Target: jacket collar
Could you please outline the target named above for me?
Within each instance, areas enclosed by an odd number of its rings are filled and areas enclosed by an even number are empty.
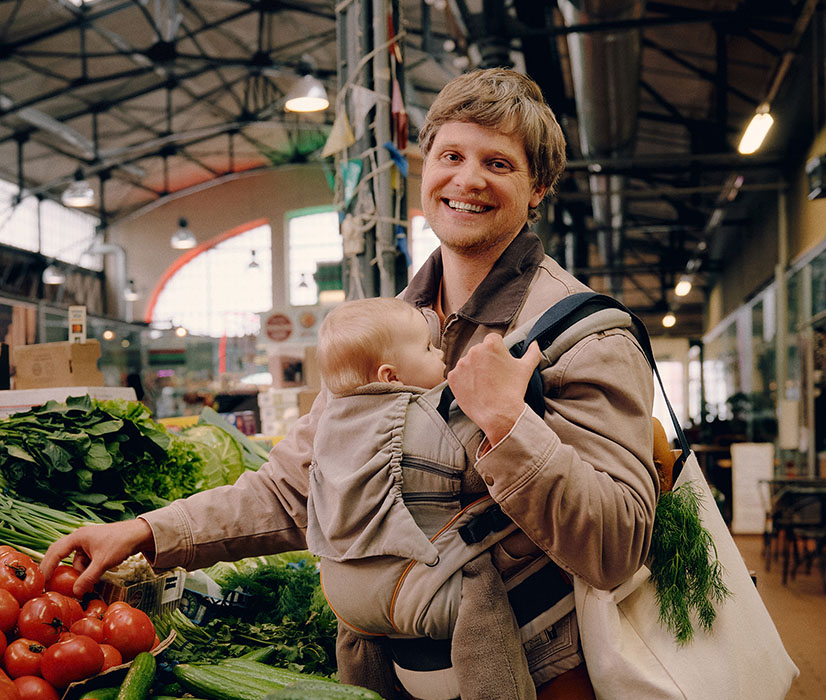
[[[477,324],[489,326],[510,324],[521,306],[533,278],[533,272],[543,260],[545,253],[541,242],[534,232],[524,228],[502,254],[486,277],[479,285],[457,315]],[[443,272],[441,248],[437,248],[410,282],[403,295],[404,299],[418,307],[432,307],[437,295]]]

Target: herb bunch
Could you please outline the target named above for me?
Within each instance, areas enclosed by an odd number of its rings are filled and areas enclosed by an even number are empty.
[[[704,630],[710,631],[716,616],[715,607],[731,594],[722,579],[722,566],[717,557],[716,548],[710,534],[703,526],[699,516],[701,504],[700,493],[691,483],[685,483],[672,491],[661,494],[656,509],[649,564],[659,606],[659,620],[673,633],[678,644],[683,645],[691,641],[694,635],[693,617],[697,619]]]

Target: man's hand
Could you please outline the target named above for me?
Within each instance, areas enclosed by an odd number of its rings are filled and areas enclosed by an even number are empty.
[[[524,397],[530,378],[542,355],[536,342],[531,343],[523,357],[518,359],[511,356],[499,335],[491,333],[486,336],[483,342],[469,349],[446,377],[461,410],[482,429],[491,445],[495,445],[510,431],[525,407]]]
[[[117,566],[130,556],[140,551],[151,552],[154,548],[154,541],[150,526],[143,519],[130,520],[100,525],[84,526],[54,542],[48,549],[39,566],[48,581],[57,565],[66,557],[74,552],[73,567],[81,574],[73,586],[73,593],[79,598],[90,591],[106,570]]]

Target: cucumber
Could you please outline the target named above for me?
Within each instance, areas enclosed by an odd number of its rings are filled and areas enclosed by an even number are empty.
[[[259,662],[265,662],[273,655],[277,648],[278,647],[273,646],[261,647],[263,648],[252,650],[236,658]]]
[[[226,673],[231,673],[238,677],[277,683],[281,687],[300,680],[312,679],[332,682],[322,676],[301,673],[282,668],[271,666],[267,664],[242,658],[231,658],[220,661],[217,665]]]
[[[261,700],[262,696],[279,689],[284,685],[278,686],[268,683],[257,682],[249,678],[243,679],[227,673],[217,665],[178,664],[172,671],[175,678],[180,681],[183,686],[192,693],[210,700]]]
[[[119,687],[103,687],[97,689],[88,691],[81,696],[78,700],[115,700],[120,689]]]
[[[141,652],[135,658],[129,668],[115,700],[147,700],[151,688],[154,681],[156,669],[156,658],[148,652]]]
[[[382,700],[381,696],[373,691],[362,687],[322,681],[314,679],[296,681],[269,696],[273,700]]]

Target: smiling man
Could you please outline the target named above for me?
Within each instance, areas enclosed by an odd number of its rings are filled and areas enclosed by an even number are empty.
[[[520,634],[539,698],[593,699],[579,642],[570,575],[574,573],[596,588],[609,589],[630,577],[647,558],[659,481],[653,463],[653,375],[644,355],[626,326],[595,331],[568,349],[554,364],[540,363],[547,411],[542,418],[526,406],[511,358],[500,338],[567,296],[588,289],[547,256],[529,226],[543,197],[553,189],[565,164],[565,142],[560,128],[534,81],[512,70],[490,69],[465,74],[448,83],[434,102],[419,136],[424,156],[422,199],[425,213],[441,244],[401,295],[425,314],[433,345],[443,351],[448,381],[460,406],[488,438],[465,471],[461,486],[466,503],[488,492],[519,530],[491,549],[492,558],[510,589],[508,596]],[[82,572],[73,590],[82,596],[104,572],[138,550],[145,552],[157,568],[181,566],[190,570],[243,557],[305,548],[308,485],[315,429],[328,401],[324,390],[311,409],[271,451],[267,465],[241,476],[235,484],[199,493],[129,521],[81,528],[51,546],[41,565],[47,578],[60,560],[74,551],[74,567]],[[449,700],[451,695],[451,654],[467,667],[481,662],[479,636],[497,633],[497,626],[481,619],[440,642],[362,637],[340,628],[337,650],[339,679],[377,689],[387,700],[412,697],[397,690],[398,681],[416,680],[421,700]],[[461,700],[510,700],[482,687]]]

